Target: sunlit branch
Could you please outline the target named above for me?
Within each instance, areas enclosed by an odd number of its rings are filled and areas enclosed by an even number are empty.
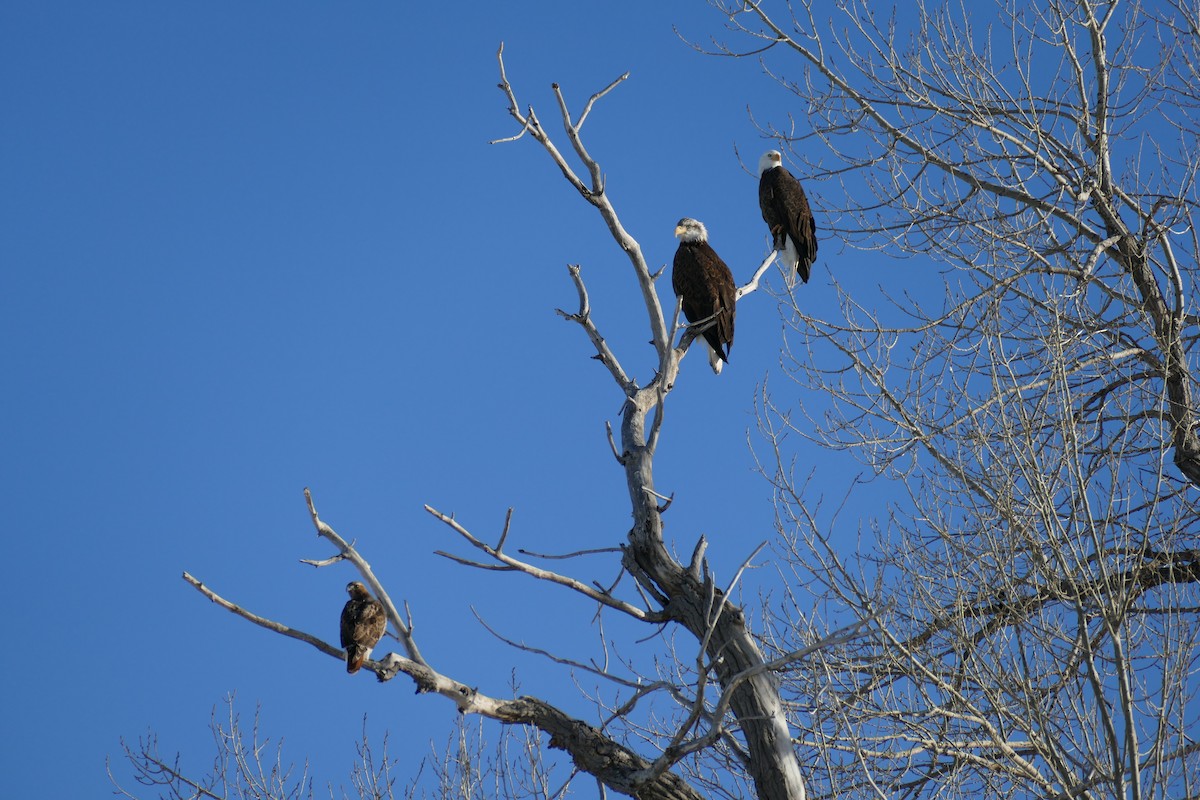
[[[572,314],[558,308],[557,313],[565,319],[577,323],[583,327],[597,352],[596,358],[609,369],[621,390],[627,395],[632,394],[637,388],[625,373],[604,337],[600,334],[592,319],[589,296],[581,275],[581,268],[577,265],[569,265],[569,272],[578,292],[580,305],[578,311]]]
[[[532,108],[526,113],[522,113],[506,74],[502,44],[496,53],[501,80],[499,85],[509,102],[509,113],[519,124],[523,131],[527,130],[546,151],[565,177],[587,201],[598,209],[615,241],[627,255],[634,269],[649,319],[653,341],[662,363],[668,358],[669,343],[662,311],[650,271],[645,261],[640,245],[623,227],[605,189],[600,166],[588,153],[579,135],[579,123],[572,123],[557,85],[555,91],[563,116],[564,129],[575,148],[576,153],[593,178],[593,187],[589,188],[578,178],[540,124]],[[594,102],[617,86],[627,76],[623,76],[592,97],[586,109],[589,113]]]
[[[520,571],[536,579],[567,587],[605,606],[622,612],[637,619],[648,622],[659,622],[665,618],[660,614],[639,608],[595,589],[591,586],[575,579],[542,569],[512,557],[497,547],[490,546],[478,539],[452,517],[441,512],[425,504],[426,511],[449,527],[469,543],[499,563],[489,566],[467,561],[440,551],[438,554],[470,566]]]
[[[760,280],[772,263],[776,260],[778,253],[776,250],[772,249],[747,283],[737,289],[735,297],[739,300],[745,295],[753,292],[757,290]]]

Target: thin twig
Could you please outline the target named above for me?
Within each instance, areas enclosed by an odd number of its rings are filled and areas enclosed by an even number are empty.
[[[607,553],[619,553],[623,551],[618,547],[610,547],[606,548],[597,548],[581,550],[563,554],[548,554],[540,553],[523,548],[519,548],[516,552],[526,555],[548,560],[560,560],[578,557],[580,556]]]

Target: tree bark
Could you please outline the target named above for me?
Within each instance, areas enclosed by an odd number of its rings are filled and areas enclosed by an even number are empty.
[[[525,696],[500,704],[498,718],[507,723],[533,725],[550,736],[549,747],[567,752],[580,770],[594,776],[615,791],[644,800],[702,800],[703,796],[672,772],[667,771],[649,780],[641,781],[637,777],[645,774],[651,767],[650,763],[586,723],[568,716],[558,709],[534,697]]]
[[[623,460],[635,518],[623,562],[625,567],[651,595],[658,599],[667,615],[702,641],[722,687],[733,687],[730,705],[749,751],[749,769],[760,800],[805,800],[806,791],[781,700],[778,683],[772,671],[761,669],[766,660],[745,626],[743,610],[728,600],[706,575],[701,574],[697,563],[686,569],[672,558],[663,544],[663,518],[654,493],[652,448],[647,447],[645,433],[646,406],[655,402],[655,393],[646,388],[625,408],[622,429]],[[751,672],[744,680],[739,676]]]

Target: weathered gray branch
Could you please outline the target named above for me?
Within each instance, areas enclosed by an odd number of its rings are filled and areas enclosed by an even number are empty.
[[[589,296],[581,274],[581,268],[577,265],[570,265],[568,269],[579,296],[579,310],[572,314],[558,308],[557,313],[565,319],[578,323],[584,328],[597,351],[597,359],[607,367],[622,390],[627,395],[636,390],[636,387],[626,374],[612,351],[592,320]]]
[[[560,585],[573,590],[609,608],[620,611],[638,620],[657,623],[663,619],[661,615],[639,608],[598,590],[583,582],[549,570],[545,570],[510,556],[502,550],[502,543],[494,548],[478,539],[455,519],[425,504],[425,510],[450,528],[474,547],[480,550],[499,563],[501,569],[518,571],[537,579]],[[438,554],[470,566],[494,569],[494,565],[469,562],[444,552]]]

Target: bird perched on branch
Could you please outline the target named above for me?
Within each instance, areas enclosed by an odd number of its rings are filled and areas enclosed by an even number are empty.
[[[676,295],[682,298],[682,308],[687,320],[693,324],[708,321],[708,326],[701,334],[709,352],[709,362],[715,374],[720,374],[723,364],[728,362],[728,353],[733,344],[736,295],[736,288],[731,271],[708,243],[706,227],[700,222],[690,218],[683,218],[677,224],[674,235],[681,239],[673,261],[672,285]]]
[[[370,594],[363,583],[355,581],[348,584],[346,590],[350,596],[342,611],[340,621],[340,639],[342,647],[346,649],[346,671],[352,674],[357,672],[369,657],[372,649],[381,639],[387,627],[387,616],[382,604]]]
[[[772,149],[761,157],[758,165],[759,177],[759,200],[762,216],[770,231],[774,249],[779,252],[789,290],[794,285],[797,273],[805,284],[810,276],[810,268],[815,261],[818,248],[815,223],[808,200],[798,180],[783,166],[781,152]]]

